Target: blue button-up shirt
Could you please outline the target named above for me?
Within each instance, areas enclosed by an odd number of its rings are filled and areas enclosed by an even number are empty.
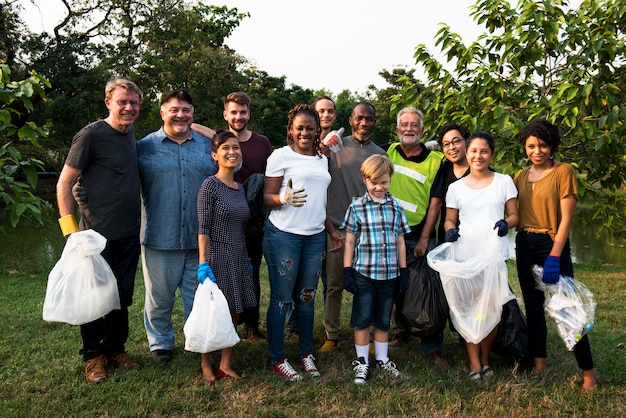
[[[137,142],[137,148],[143,203],[145,208],[146,220],[143,244],[148,247],[160,250],[185,250],[198,248],[198,237],[197,195],[204,179],[216,173],[217,168],[211,154],[211,141],[193,131],[190,138],[179,144],[168,138],[163,128]]]

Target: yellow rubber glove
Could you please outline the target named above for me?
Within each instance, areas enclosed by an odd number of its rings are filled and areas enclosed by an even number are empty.
[[[68,214],[58,219],[59,224],[64,237],[66,237],[71,234],[79,231],[78,226],[73,214]]]

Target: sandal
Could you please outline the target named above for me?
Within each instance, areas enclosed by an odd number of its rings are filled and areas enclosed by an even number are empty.
[[[495,374],[492,368],[488,365],[483,365],[480,374],[481,372],[482,377],[491,377]]]
[[[218,380],[225,379],[232,379],[239,380],[240,378],[239,376],[235,376],[228,374],[222,370],[220,369],[218,369],[217,374],[217,378]]]
[[[469,375],[470,380],[471,380],[476,383],[479,384],[483,382],[483,378],[482,377],[481,372],[470,372]]]

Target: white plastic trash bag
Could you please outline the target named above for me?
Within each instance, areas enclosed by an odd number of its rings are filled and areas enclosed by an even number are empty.
[[[536,288],[547,293],[544,303],[544,309],[546,314],[555,324],[559,335],[565,343],[568,350],[572,351],[580,339],[592,329],[597,305],[593,293],[581,282],[573,278],[561,275],[559,281],[554,284],[543,283],[542,279],[543,273],[543,268],[535,264],[532,269],[535,278]]]
[[[47,321],[62,322],[74,325],[79,325],[91,322],[103,316],[116,309],[120,309],[120,301],[116,278],[107,262],[100,254],[106,245],[106,238],[93,229],[72,233],[68,238],[60,259],[49,274],[43,309],[43,319]]]
[[[204,284],[199,284],[195,294],[192,310],[184,326],[185,342],[185,349],[192,352],[207,353],[236,345],[240,340],[232,321],[227,301],[218,285],[207,279]]]
[[[505,261],[501,252],[499,238],[493,228],[481,228],[474,230],[464,230],[456,242],[443,244],[430,251],[427,255],[428,264],[439,273],[450,311],[450,318],[455,328],[466,341],[477,344],[481,341],[497,326],[501,319],[502,307],[506,302],[515,298],[508,285],[508,273]]]

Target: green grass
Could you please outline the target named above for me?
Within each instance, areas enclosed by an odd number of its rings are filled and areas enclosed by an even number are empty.
[[[322,376],[292,383],[282,381],[268,371],[267,343],[249,343],[244,340],[234,348],[233,367],[245,377],[240,381],[221,381],[214,387],[207,386],[199,374],[199,355],[183,351],[182,310],[178,300],[175,313],[177,337],[174,361],[166,366],[150,361],[142,317],[144,287],[140,272],[137,276],[134,304],[131,308],[131,335],[126,348],[132,356],[144,365],[144,370],[131,372],[111,371],[108,382],[98,385],[88,384],[85,379],[83,365],[79,355],[80,337],[79,328],[63,324],[44,322],[41,317],[47,274],[26,272],[2,267],[0,276],[0,417],[50,416],[171,416],[176,417],[199,416],[297,417],[304,416],[352,417],[413,416],[469,416],[524,417],[528,416],[609,417],[626,416],[626,316],[623,308],[626,291],[626,267],[577,266],[577,277],[595,293],[598,303],[595,326],[590,337],[601,388],[594,393],[580,393],[582,378],[574,360],[552,327],[548,341],[549,371],[541,377],[515,371],[510,363],[494,354],[492,363],[497,375],[480,387],[467,379],[467,358],[464,350],[449,347],[457,337],[446,331],[444,356],[452,367],[446,372],[434,369],[419,348],[418,339],[413,338],[409,345],[389,353],[405,377],[395,380],[376,373],[366,385],[355,387],[350,364],[355,354],[348,319],[351,307],[351,295],[345,296],[342,322],[343,332],[348,339],[335,353],[315,354]],[[316,301],[315,347],[319,347],[323,341],[321,290]],[[268,303],[268,283],[265,275],[262,280],[262,318]],[[286,347],[293,364],[297,358],[297,342],[289,342]],[[510,282],[519,296],[519,288],[513,264],[510,264]]]

